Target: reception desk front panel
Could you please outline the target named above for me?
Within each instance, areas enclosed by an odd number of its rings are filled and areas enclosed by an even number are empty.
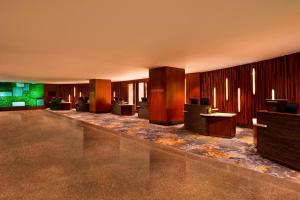
[[[258,153],[262,155],[262,156],[281,163],[296,169],[300,170],[300,114],[292,114],[282,113],[263,111],[257,111],[257,119],[258,123],[266,125],[266,127],[258,127],[257,134],[257,147]]]

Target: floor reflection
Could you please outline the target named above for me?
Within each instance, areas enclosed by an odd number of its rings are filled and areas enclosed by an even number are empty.
[[[22,112],[0,113],[0,124],[1,128],[0,139],[0,199],[145,199],[288,199],[300,199],[299,184],[288,182],[284,180],[231,165],[218,162],[210,159],[198,157],[172,149],[128,136],[124,136],[104,130],[84,125],[78,122],[43,111],[20,111]]]

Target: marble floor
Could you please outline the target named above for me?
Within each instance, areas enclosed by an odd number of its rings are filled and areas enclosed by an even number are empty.
[[[179,138],[175,137],[160,137],[155,133],[146,136],[155,142],[140,139],[134,134],[128,134],[119,126],[120,133],[82,123],[78,120],[73,120],[42,110],[37,111],[26,111],[0,112],[0,199],[8,200],[13,199],[31,200],[40,199],[55,200],[70,199],[74,200],[113,199],[173,199],[220,199],[224,200],[271,199],[300,199],[300,184],[285,179],[272,176],[242,167],[210,158],[221,153],[211,153],[208,157],[185,152],[169,146],[175,145]],[[98,117],[103,117],[107,120],[115,117],[107,115],[94,115],[95,121],[102,122]],[[132,126],[131,120],[136,122],[136,118],[123,118],[125,124]],[[158,126],[157,129],[167,132],[171,128],[177,129],[179,127],[170,127],[166,129]],[[187,135],[181,131],[171,134]],[[71,112],[67,114],[77,115]]]
[[[232,139],[228,139],[204,136],[184,130],[183,125],[165,126],[150,124],[147,120],[141,119],[136,116],[120,116],[109,113],[103,114],[96,114],[84,112],[76,112],[75,110],[67,111],[48,111],[97,126],[113,130],[124,135],[129,135],[144,139],[159,144],[170,146],[184,151],[211,158],[224,162],[243,167],[259,172],[286,179],[287,180],[300,183],[300,172],[281,165],[264,158],[257,154],[256,149],[253,143],[253,134],[252,129],[241,128],[237,128],[237,133],[236,137]]]

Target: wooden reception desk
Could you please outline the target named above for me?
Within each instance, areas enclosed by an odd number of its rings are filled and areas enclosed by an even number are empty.
[[[201,114],[199,115],[205,118],[206,118],[207,124],[207,132],[209,136],[219,137],[230,138],[235,137],[236,131],[236,114],[234,113],[221,113],[217,112],[215,113],[205,114]]]
[[[257,147],[258,153],[267,158],[278,162],[299,170],[300,170],[300,114],[291,114],[274,112],[264,111],[257,111],[257,123],[265,126],[266,127],[257,126]]]
[[[184,104],[184,125],[185,129],[199,134],[217,137],[221,137],[230,138],[234,137],[236,133],[236,113],[213,113],[207,114],[208,110],[212,107],[210,105],[188,104]]]

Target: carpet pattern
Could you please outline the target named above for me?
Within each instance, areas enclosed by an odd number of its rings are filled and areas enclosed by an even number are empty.
[[[123,134],[134,136],[160,144],[166,145],[192,153],[216,159],[223,162],[229,163],[274,176],[286,179],[295,182],[300,183],[300,172],[281,165],[264,158],[257,154],[256,149],[253,143],[253,134],[252,129],[241,128],[237,128],[237,133],[235,138],[229,139],[205,136],[193,133],[184,129],[183,125],[165,126],[150,124],[147,120],[138,118],[137,116],[122,116],[114,115],[109,113],[105,114],[98,114],[79,112],[74,111],[76,110],[66,111],[49,111],[74,119],[113,130]]]

